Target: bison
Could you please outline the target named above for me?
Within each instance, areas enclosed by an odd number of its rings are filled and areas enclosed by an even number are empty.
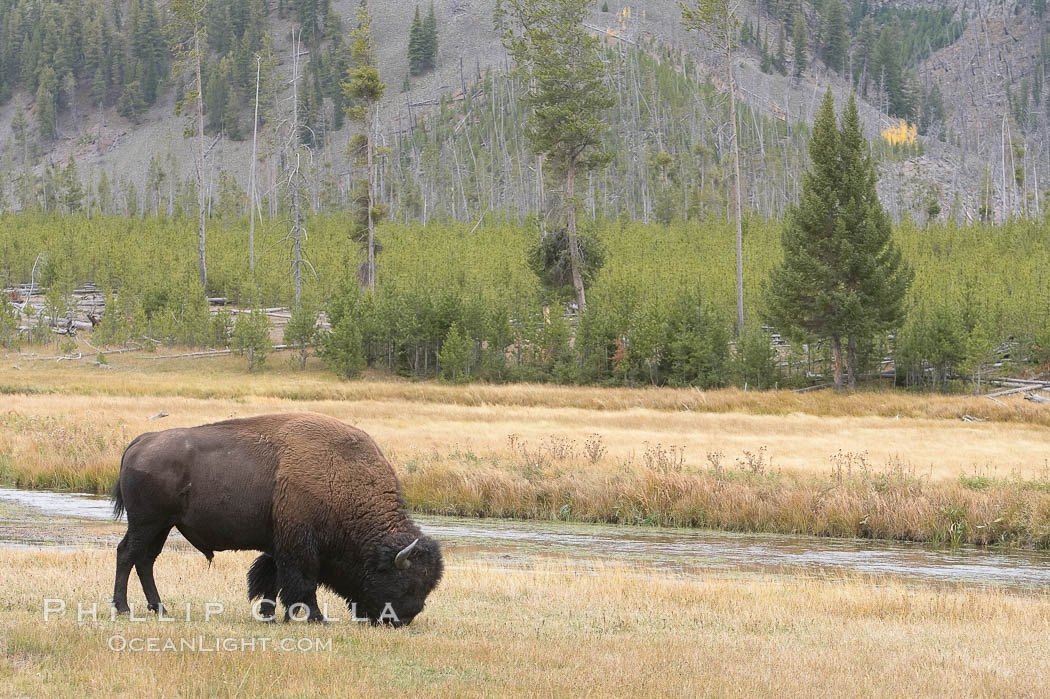
[[[142,434],[126,447],[112,495],[115,518],[127,512],[127,532],[118,546],[113,601],[117,613],[128,613],[127,588],[131,568],[135,566],[151,612],[164,613],[153,575],[153,566],[173,526],[210,561],[217,550],[256,550],[262,552],[248,571],[248,595],[264,618],[274,619],[276,599],[285,605],[285,621],[306,609],[311,621],[325,621],[315,595],[319,584],[344,598],[357,618],[398,626],[411,623],[442,576],[443,566],[439,543],[423,534],[406,514],[401,489],[390,463],[367,433],[327,416],[306,413],[268,415]]]

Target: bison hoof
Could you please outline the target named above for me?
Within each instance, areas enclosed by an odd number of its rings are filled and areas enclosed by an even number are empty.
[[[164,616],[168,613],[166,609],[162,603],[155,604],[157,605],[149,604],[148,607],[149,611],[154,612],[158,614],[158,616]]]

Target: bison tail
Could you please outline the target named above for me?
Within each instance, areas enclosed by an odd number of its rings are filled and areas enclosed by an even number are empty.
[[[253,600],[261,598],[273,599],[277,592],[277,567],[275,559],[270,554],[262,553],[251,565],[247,574],[248,584],[248,600]]]
[[[118,472],[118,476],[111,490],[110,497],[113,504],[113,516],[115,520],[119,520],[125,513],[125,508],[122,496],[120,479],[123,469],[123,465],[129,449],[133,445],[138,441],[139,437],[136,437],[125,449],[121,457],[121,462]]]
[[[113,516],[115,520],[119,520],[123,516],[125,509],[121,491],[119,476],[117,480],[114,484],[110,494],[113,505]]]

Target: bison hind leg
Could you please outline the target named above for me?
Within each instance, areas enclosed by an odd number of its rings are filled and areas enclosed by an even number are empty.
[[[271,554],[263,553],[252,563],[247,574],[249,600],[263,599],[259,607],[259,614],[263,619],[275,620],[275,605],[279,589],[277,563]]]

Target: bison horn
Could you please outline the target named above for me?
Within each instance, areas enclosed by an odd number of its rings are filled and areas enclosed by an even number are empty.
[[[403,570],[407,569],[410,565],[408,558],[411,553],[418,544],[419,539],[417,538],[410,544],[400,551],[395,557],[394,564],[398,569]]]

